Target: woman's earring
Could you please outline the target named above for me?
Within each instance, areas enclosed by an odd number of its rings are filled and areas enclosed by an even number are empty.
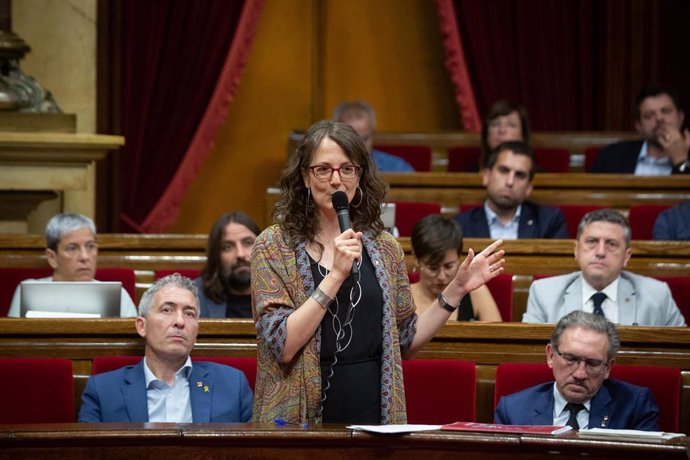
[[[357,208],[362,204],[363,198],[363,192],[360,186],[358,186],[357,188],[357,192],[358,190],[360,194],[360,198],[356,205],[352,203],[350,204],[353,208]]]

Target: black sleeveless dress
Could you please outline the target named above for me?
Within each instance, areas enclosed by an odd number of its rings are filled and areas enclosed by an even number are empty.
[[[337,294],[338,301],[331,304],[321,323],[321,352],[320,356],[323,401],[322,419],[324,423],[367,424],[381,424],[381,362],[383,338],[382,329],[383,307],[383,295],[376,278],[373,265],[367,253],[363,250],[363,258],[359,273],[361,296],[358,303],[359,290],[352,275],[345,280]],[[323,277],[316,262],[311,259],[311,267],[316,287],[322,281]],[[340,332],[341,337],[339,345],[341,349],[336,358],[337,340],[336,335]],[[350,298],[352,291],[356,305],[352,310]],[[348,310],[352,318],[351,327],[345,325],[348,319]],[[325,269],[321,266],[321,272],[326,273]],[[334,313],[338,320],[334,322]]]

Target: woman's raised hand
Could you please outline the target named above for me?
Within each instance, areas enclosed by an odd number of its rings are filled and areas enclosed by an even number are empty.
[[[468,254],[460,266],[454,279],[451,283],[463,288],[464,292],[468,293],[489,281],[504,271],[505,259],[502,259],[506,251],[497,249],[504,241],[499,239],[494,242],[478,254],[475,255],[474,251],[469,249]]]

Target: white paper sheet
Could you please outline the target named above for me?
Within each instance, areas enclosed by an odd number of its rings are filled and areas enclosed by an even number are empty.
[[[383,434],[394,434],[439,430],[442,425],[432,425],[410,424],[392,424],[388,425],[351,425],[346,427],[350,429]]]

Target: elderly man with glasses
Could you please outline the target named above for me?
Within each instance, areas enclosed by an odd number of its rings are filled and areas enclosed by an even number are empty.
[[[601,428],[658,431],[659,409],[652,393],[649,389],[608,378],[620,345],[620,341],[615,326],[603,316],[576,310],[560,319],[546,349],[547,364],[553,371],[555,382],[547,382],[501,398],[495,412],[495,423],[517,425],[568,425],[576,429]]]

